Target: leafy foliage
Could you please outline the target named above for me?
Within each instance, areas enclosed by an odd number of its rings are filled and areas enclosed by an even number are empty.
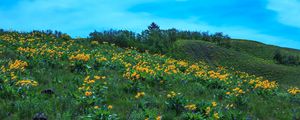
[[[282,52],[278,51],[276,51],[274,55],[274,58],[273,59],[277,61],[279,64],[292,65],[300,65],[300,57],[296,55],[289,55],[287,52],[286,54]]]
[[[223,35],[223,33],[222,32],[218,32],[214,34],[209,34],[209,32],[202,32],[180,31],[175,29],[175,28],[164,30],[160,29],[160,28],[157,24],[153,22],[147,27],[149,28],[145,30],[140,33],[136,33],[126,30],[112,30],[100,32],[95,31],[95,32],[90,33],[90,39],[95,40],[93,41],[104,42],[113,43],[119,46],[124,47],[136,47],[140,50],[142,51],[149,50],[150,52],[157,53],[165,53],[170,52],[170,50],[174,48],[174,43],[178,40],[184,39],[189,40],[202,40],[212,42],[222,46],[229,47],[230,47],[230,37],[227,35]]]

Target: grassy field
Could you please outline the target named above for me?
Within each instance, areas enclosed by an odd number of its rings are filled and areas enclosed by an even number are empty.
[[[299,82],[295,81],[295,85],[289,84],[294,80],[287,81],[288,79],[277,82],[265,79],[261,77],[215,65],[219,63],[232,66],[239,65],[237,70],[247,66],[247,70],[260,66],[275,70],[280,73],[284,70],[292,72],[299,68],[278,65],[274,64],[272,60],[238,52],[236,50],[219,47],[209,43],[194,41],[181,41],[177,43],[180,48],[175,58],[183,57],[178,53],[185,49],[192,60],[180,60],[157,54],[141,53],[133,48],[120,48],[112,44],[100,43],[86,39],[64,39],[49,35],[38,33],[27,34],[13,33],[7,33],[0,36],[0,64],[1,68],[0,75],[0,118],[4,120],[41,118],[66,120],[71,119],[99,119],[110,120],[119,119],[142,120],[155,120],[184,119],[188,120],[209,119],[300,119],[300,91],[297,87]],[[203,61],[198,61],[204,57]]]
[[[212,65],[217,65],[228,66],[240,71],[242,71],[253,74],[258,76],[262,76],[268,79],[278,81],[283,87],[287,87],[290,85],[295,85],[300,86],[300,66],[290,66],[277,64],[273,59],[274,54],[276,50],[280,50],[291,54],[295,54],[300,55],[300,51],[286,48],[282,48],[274,46],[264,44],[252,41],[242,40],[231,40],[231,48],[224,48],[212,43],[198,40],[180,40],[182,41],[177,41],[176,46],[175,52],[184,56],[178,56],[178,58],[189,58],[194,61],[203,60]]]

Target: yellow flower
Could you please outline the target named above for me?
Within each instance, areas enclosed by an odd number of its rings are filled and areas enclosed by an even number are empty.
[[[26,69],[24,68],[28,66],[28,63],[24,61],[19,60],[15,60],[17,61],[11,62],[9,64],[9,69],[12,70],[18,70],[19,69],[23,71]]]
[[[218,113],[217,112],[213,114],[215,115],[213,115],[215,119],[219,119],[220,118]]]
[[[101,58],[97,58],[98,63],[99,62],[102,62],[107,61],[107,58],[103,57],[99,57]]]
[[[162,115],[161,117],[160,115],[156,117],[156,120],[161,120],[162,119]]]
[[[86,91],[85,94],[85,96],[91,96],[92,94],[92,92],[88,91]]]
[[[100,107],[98,106],[94,106],[94,109],[98,109]]]
[[[136,98],[138,99],[139,98],[144,96],[146,94],[143,92],[138,92],[135,97]]]
[[[100,43],[97,41],[92,41],[91,44],[92,44],[96,45]]]
[[[177,93],[174,92],[174,91],[171,91],[169,94],[167,94],[167,98],[172,98],[175,97],[177,95]],[[179,93],[178,94],[179,94]]]
[[[88,54],[87,54],[81,53],[83,54],[78,54],[74,56],[75,55],[70,56],[69,59],[74,61],[75,60],[81,61],[85,61],[85,62],[89,60],[90,59],[90,55]]]
[[[39,84],[35,81],[31,80],[21,80],[17,82],[16,81],[16,85],[25,86],[36,86]]]
[[[300,93],[300,89],[296,88],[298,87],[295,87],[288,89],[288,91],[291,95],[295,95],[299,93]]]
[[[183,67],[187,67],[188,65],[188,63],[184,61],[179,61],[176,63]]]
[[[171,94],[167,94],[167,98],[171,98],[173,96]]]
[[[95,80],[91,80],[87,81],[87,84],[90,84],[95,83]]]
[[[91,76],[87,76],[84,80],[84,81],[88,81],[90,77]]]
[[[273,89],[278,87],[278,86],[276,82],[274,81],[271,82],[267,80],[262,81],[258,80],[257,81],[257,82],[255,86],[255,88],[271,89]]]
[[[217,106],[217,103],[216,102],[212,102],[212,106],[215,107]]]
[[[108,105],[108,109],[112,109],[114,107],[112,105]]]
[[[102,78],[99,76],[94,76],[94,78],[98,80]]]
[[[206,113],[204,114],[208,115],[210,113],[211,109],[210,107],[206,107],[205,111]]]
[[[197,108],[195,104],[189,104],[191,105],[186,105],[185,108],[189,110],[196,110]]]

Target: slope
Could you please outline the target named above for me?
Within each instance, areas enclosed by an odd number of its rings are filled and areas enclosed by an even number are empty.
[[[213,65],[219,65],[231,67],[237,70],[242,71],[264,77],[271,80],[275,80],[282,84],[282,85],[286,87],[289,85],[300,85],[300,72],[299,74],[300,66],[289,66],[276,64],[272,59],[274,54],[276,50],[280,49],[293,54],[299,54],[300,52],[296,50],[284,48],[281,48],[274,46],[265,45],[257,42],[248,41],[244,40],[232,40],[232,47],[228,49],[228,48],[221,47],[215,44],[208,42],[197,40],[181,40],[176,43],[173,53],[179,54],[182,56],[172,55],[178,58],[189,58],[193,60],[203,60]]]
[[[124,119],[131,119],[135,120],[146,119],[166,120],[171,119],[185,120],[202,119],[299,119],[299,104],[300,90],[296,88],[284,89],[278,86],[276,82],[269,81],[260,77],[241,72],[234,71],[220,67],[211,66],[204,62],[197,62],[173,59],[164,55],[144,53],[139,52],[133,49],[123,49],[112,44],[100,43],[86,39],[67,39],[39,32],[27,33],[20,33],[14,32],[0,35],[0,52],[1,60],[0,64],[1,68],[0,73],[0,118],[4,120],[31,119],[91,119],[105,120]],[[227,53],[226,49],[220,48],[213,46],[213,51],[209,51],[204,54],[212,62],[209,64],[214,64],[215,60],[221,59]],[[214,52],[220,56],[208,56],[209,52]],[[233,58],[236,53],[232,53],[227,59]],[[250,57],[241,54],[242,57]],[[217,50],[224,52],[216,52]]]

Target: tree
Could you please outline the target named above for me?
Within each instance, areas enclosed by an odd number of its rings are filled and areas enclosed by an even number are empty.
[[[152,22],[148,27],[148,30],[152,31],[153,30],[160,30],[160,28],[156,23]]]
[[[151,47],[149,48],[153,51],[157,52],[161,51],[162,46],[163,47],[161,43],[162,41],[162,37],[161,32],[159,27],[156,23],[152,22],[148,27],[148,29],[143,32],[143,35],[145,39],[145,43]]]
[[[4,29],[0,29],[0,34],[1,36],[4,32]]]
[[[280,51],[278,50],[277,50],[274,55],[273,59],[277,61],[278,63],[283,64],[283,57]]]

